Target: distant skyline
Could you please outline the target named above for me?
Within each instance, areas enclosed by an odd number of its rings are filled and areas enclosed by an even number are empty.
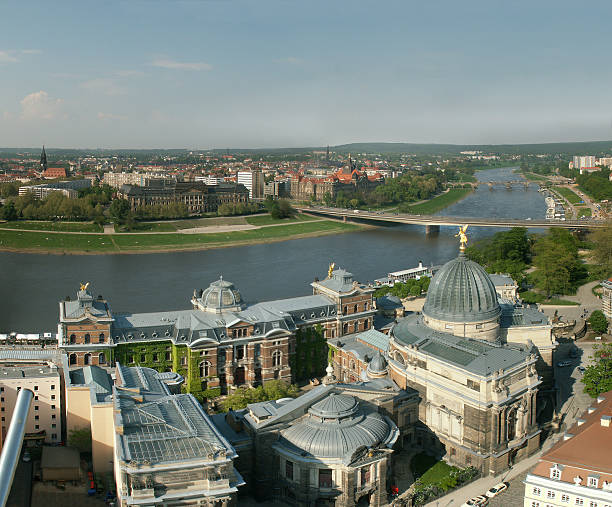
[[[556,1],[382,1],[246,1],[217,0],[165,1],[161,0],[30,2],[6,1],[0,7],[3,28],[0,32],[0,147],[125,148],[262,148],[336,145],[355,142],[384,142],[482,144],[537,143],[612,139],[612,69],[609,64],[611,3],[607,1],[576,2]]]

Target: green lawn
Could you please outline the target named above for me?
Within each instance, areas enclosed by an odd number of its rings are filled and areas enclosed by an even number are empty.
[[[402,212],[407,212],[412,214],[431,215],[459,201],[468,195],[474,190],[471,188],[452,188],[447,192],[428,201],[423,203],[406,207],[402,207]]]
[[[590,217],[592,214],[592,212],[590,208],[584,208],[580,207],[582,208],[577,208],[577,218],[579,218],[585,216]]]
[[[523,172],[522,174],[527,180],[539,182],[537,181],[547,181],[547,178],[544,177],[535,173],[527,172]]]
[[[18,221],[0,222],[0,228],[5,228],[27,230],[57,231],[66,232],[102,232],[102,226],[89,222],[68,222],[46,221],[30,221],[20,220]]]
[[[246,218],[246,222],[251,225],[260,226],[271,225],[275,224],[303,222],[317,220],[320,218],[312,216],[301,214],[297,214],[290,218],[279,219],[273,218],[269,213],[264,215],[257,215]]]
[[[9,231],[0,229],[0,249],[7,248],[29,250],[29,249],[51,251],[94,251],[103,253],[116,250],[109,235],[100,234],[46,234],[43,232],[25,232]]]
[[[415,477],[419,477],[421,482],[425,485],[430,484],[436,484],[446,478],[451,471],[456,469],[443,461],[422,453],[421,453],[414,456],[411,462],[411,468]]]
[[[173,222],[136,222],[130,231],[127,231],[124,227],[114,224],[115,232],[121,233],[138,232],[176,232],[177,230],[176,224]]]
[[[554,190],[564,197],[568,202],[572,204],[577,204],[584,200],[574,192],[568,188],[564,187],[554,187]]]
[[[575,305],[579,305],[579,303],[561,299],[555,298],[547,299],[544,295],[531,291],[525,291],[518,294],[525,303],[538,303],[548,305],[570,306]]]
[[[114,236],[114,240],[120,250],[130,250],[163,249],[175,247],[180,248],[193,248],[206,245],[215,246],[237,242],[256,242],[286,238],[290,239],[293,235],[317,233],[342,232],[356,231],[360,229],[359,225],[323,220],[273,227],[264,227],[260,229],[222,233],[196,234],[132,235],[128,233]]]

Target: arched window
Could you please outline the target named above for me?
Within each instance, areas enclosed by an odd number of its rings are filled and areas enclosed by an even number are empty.
[[[356,369],[356,365],[354,361],[352,359],[349,363],[349,367],[351,370],[355,370]]]
[[[211,364],[209,361],[204,361],[202,362],[201,362],[199,367],[200,371],[200,376],[201,378],[205,378],[210,376],[210,372]]]
[[[344,323],[343,326],[343,333],[346,334],[348,333],[348,323]]]
[[[369,321],[367,320],[365,320],[363,325],[363,329],[366,330],[368,329],[369,325]]]
[[[281,365],[282,354],[280,350],[275,350],[272,354],[272,366],[277,367]]]
[[[105,353],[103,352],[99,354],[98,359],[98,363],[101,364],[105,364],[106,362]]]
[[[396,361],[402,364],[405,364],[404,356],[399,352],[397,351],[395,351],[394,356],[393,356]]]
[[[364,310],[367,311],[368,309],[369,304],[370,303],[366,302],[364,304]]]
[[[354,313],[358,313],[358,306],[356,303],[354,306]]]
[[[92,354],[88,353],[84,355],[84,365],[90,365],[91,363],[91,355]]]
[[[70,337],[70,344],[75,344],[76,342],[76,336],[75,334],[71,334]]]
[[[75,353],[71,353],[69,357],[69,364],[72,365],[76,365],[77,363],[77,356]]]
[[[103,343],[105,338],[105,337],[104,333],[100,333],[99,336],[99,343]]]
[[[85,344],[89,344],[90,342],[90,334],[88,333],[84,335],[84,342]]]

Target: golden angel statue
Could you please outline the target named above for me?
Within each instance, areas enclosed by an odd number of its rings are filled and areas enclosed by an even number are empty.
[[[91,282],[88,282],[84,284],[82,282],[80,285],[80,290],[82,291],[86,291],[90,283]]]
[[[333,262],[329,265],[328,274],[328,278],[331,278],[332,276],[333,271],[335,268],[335,263]]]
[[[459,231],[455,236],[460,238],[460,251],[464,251],[467,244],[468,240],[466,233],[468,226],[469,225],[462,225],[464,226],[460,226],[460,230]]]

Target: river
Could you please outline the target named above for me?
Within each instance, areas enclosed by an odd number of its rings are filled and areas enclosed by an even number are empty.
[[[384,276],[391,271],[413,267],[421,260],[427,265],[443,263],[457,254],[456,227],[442,227],[439,234],[426,236],[423,227],[406,225],[368,229],[360,232],[238,247],[191,252],[127,255],[67,255],[0,253],[0,332],[31,332],[54,331],[58,321],[59,309],[58,302],[66,296],[75,296],[79,283],[89,281],[93,296],[102,294],[109,302],[113,311],[144,312],[190,308],[189,301],[195,288],[205,288],[220,275],[234,283],[247,301],[252,302],[311,294],[309,284],[315,277],[324,278],[330,262],[351,271],[359,281],[365,282]],[[512,191],[498,185],[493,191],[485,184],[462,200],[439,213],[448,216],[527,218],[544,218],[546,206],[537,186],[533,184],[526,190],[518,185]],[[506,181],[519,179],[511,167],[477,172],[478,181]],[[487,228],[472,228],[467,231],[471,241],[490,235],[501,229]]]

